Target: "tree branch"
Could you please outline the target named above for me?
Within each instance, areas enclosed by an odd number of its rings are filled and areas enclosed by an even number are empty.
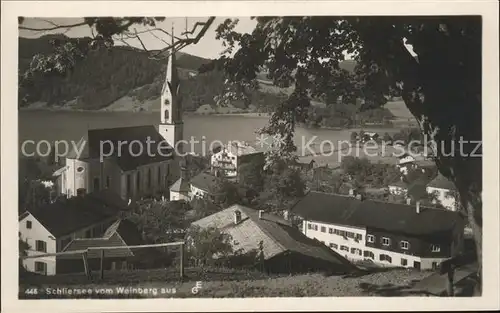
[[[51,22],[52,25],[54,25],[53,27],[37,28],[28,27],[20,25],[19,26],[18,28],[22,30],[37,31],[50,31],[60,29],[70,28],[88,25],[86,22],[82,22],[73,24],[65,25],[58,25],[54,23]]]

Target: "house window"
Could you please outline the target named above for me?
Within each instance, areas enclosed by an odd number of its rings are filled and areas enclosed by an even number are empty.
[[[440,252],[440,246],[438,245],[433,245],[435,244],[431,245],[431,248],[432,252]]]
[[[356,248],[351,248],[350,252],[352,253],[350,254],[356,254]]]
[[[93,190],[96,191],[100,190],[100,183],[99,178],[95,177],[97,178],[94,178],[93,183]]]
[[[338,229],[334,229],[334,234],[339,235],[340,235],[340,231]]]
[[[47,252],[46,242],[41,240],[36,240],[36,251],[43,252]]]
[[[349,251],[349,248],[347,246],[341,245],[340,250],[343,251]]]
[[[403,266],[407,266],[408,262],[407,259],[401,258],[401,265]]]
[[[392,258],[389,255],[381,254],[379,258],[380,258],[380,261],[386,261],[390,263],[392,262]]]
[[[26,227],[27,229],[31,229],[32,227],[32,222],[30,221],[26,221]]]
[[[322,226],[321,228],[321,232],[326,232],[326,227]]]
[[[338,245],[334,243],[331,243],[329,244],[330,248],[337,249],[338,249]]]
[[[435,270],[439,268],[437,267],[439,267],[437,262],[432,262],[432,269]]]
[[[333,228],[329,228],[329,234],[333,234]]]
[[[122,264],[121,269],[123,270],[127,270],[127,262],[126,261],[122,261]]]
[[[46,263],[43,262],[35,261],[35,272],[45,274],[47,273],[47,267]]]
[[[352,232],[346,232],[346,236],[349,238],[354,238],[355,236],[356,235]]]
[[[307,226],[310,231],[312,228],[312,224],[308,223]]]
[[[409,242],[407,241],[401,241],[400,244],[401,249],[408,250],[409,248]]]
[[[317,231],[318,229],[318,225],[314,225],[314,230]]]
[[[364,257],[374,259],[374,253],[371,251],[365,250],[364,253]]]
[[[367,235],[367,242],[370,243],[374,243],[375,241],[375,237],[372,235]]]
[[[387,246],[391,245],[390,244],[390,239],[386,237],[382,237],[382,245]]]
[[[355,238],[356,240],[361,241],[363,237],[362,236],[361,234],[356,234]]]
[[[345,231],[341,230],[340,229],[339,234],[340,236],[345,237]]]

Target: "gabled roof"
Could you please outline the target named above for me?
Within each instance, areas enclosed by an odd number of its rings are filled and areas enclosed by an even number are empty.
[[[452,182],[441,174],[439,172],[438,174],[432,181],[431,180],[427,186],[430,187],[445,189],[450,190],[455,190],[456,188],[453,182]]]
[[[391,232],[413,235],[429,235],[435,233],[452,231],[460,218],[459,214],[451,211],[432,208],[420,207],[420,213],[417,213],[414,205],[410,205],[394,203],[390,203],[368,200],[359,200],[355,198],[347,196],[311,191],[293,207],[293,213],[306,219],[321,222],[344,225],[374,228]]]
[[[153,125],[148,125],[144,126],[137,126],[102,129],[93,129],[88,131],[88,138],[89,156],[92,158],[98,158],[102,155],[110,155],[116,158],[117,165],[124,171],[128,171],[133,170],[140,166],[170,160],[173,154],[173,148],[169,146],[163,137],[161,136]],[[119,142],[122,142],[121,148],[119,150]],[[101,152],[101,144],[104,151]],[[147,154],[149,149],[150,155]],[[140,146],[142,146],[142,154],[141,150]]]
[[[190,188],[190,185],[188,180],[184,178],[180,177],[175,183],[170,186],[170,191],[179,192],[188,192]]]
[[[65,199],[34,209],[29,212],[55,237],[63,236],[118,215],[119,212],[127,210],[127,203],[117,195],[113,196],[111,191],[102,190],[104,191],[89,194],[81,197],[76,197]]]
[[[230,145],[227,145],[223,147],[232,154],[238,156],[248,155],[258,153],[262,152],[260,151],[254,146],[253,146],[246,142],[242,141],[231,141]]]
[[[195,187],[207,192],[212,192],[217,185],[220,180],[219,178],[210,174],[203,172],[195,176],[190,180],[190,184]]]
[[[143,244],[141,236],[135,225],[129,221],[123,220],[117,220],[104,233],[103,237],[97,238],[84,238],[72,240],[63,250],[63,252],[82,250],[85,250],[89,248],[108,247],[118,247],[123,246],[123,248],[105,250],[105,257],[131,257],[136,254],[126,246]],[[88,252],[88,258],[100,258],[100,251],[97,249],[90,249]],[[58,256],[58,258],[65,259],[78,259],[82,256],[78,254],[67,254]]]
[[[349,261],[320,242],[307,237],[294,227],[287,221],[273,215],[266,214],[260,219],[256,210],[237,204],[226,209],[206,217],[191,224],[204,228],[215,227],[232,236],[235,249],[242,249],[244,253],[258,248],[261,241],[263,242],[264,259],[269,259],[282,253],[288,251],[293,252],[320,259],[333,263],[346,265],[344,266],[355,268]],[[234,225],[234,211],[241,211],[241,222]]]

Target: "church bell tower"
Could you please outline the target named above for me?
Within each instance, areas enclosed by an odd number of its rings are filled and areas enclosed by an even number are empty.
[[[174,30],[172,26],[172,50],[169,55],[168,60],[166,76],[161,95],[161,117],[159,127],[159,132],[171,147],[174,148],[177,153],[173,153],[176,155],[183,152],[181,141],[183,137],[182,104],[179,92],[180,90],[180,84],[176,65],[174,47],[173,49],[174,37]]]

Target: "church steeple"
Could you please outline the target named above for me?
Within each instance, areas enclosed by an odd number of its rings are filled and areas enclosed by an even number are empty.
[[[179,92],[180,92],[180,84],[176,65],[176,61],[174,47],[174,30],[172,26],[172,33],[171,35],[172,39],[171,44],[172,48],[168,57],[166,74],[161,96],[160,122],[159,129],[160,133],[169,144],[171,147],[175,147],[177,151],[181,151],[181,147],[177,143],[183,138],[182,111],[182,105]]]

